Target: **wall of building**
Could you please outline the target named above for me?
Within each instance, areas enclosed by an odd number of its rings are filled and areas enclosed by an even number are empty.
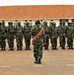
[[[42,22],[47,21],[48,25],[49,25],[50,22],[55,22],[57,27],[58,26],[59,26],[60,21],[58,20],[60,19],[44,19],[46,20],[42,20],[44,21]],[[15,20],[5,20],[5,25],[8,26],[8,22],[13,22],[14,24]],[[21,22],[22,27],[23,26],[25,22],[25,20],[17,20],[18,23],[18,21]],[[32,20],[32,25],[35,25],[35,20]],[[71,22],[71,19],[69,19],[69,22]],[[1,20],[0,20],[1,23],[3,21]],[[28,22],[30,22],[29,19]],[[67,23],[66,24],[67,26]]]

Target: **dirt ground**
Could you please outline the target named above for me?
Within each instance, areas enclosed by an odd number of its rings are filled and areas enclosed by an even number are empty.
[[[16,48],[16,42],[15,45],[15,51],[8,51],[8,44],[6,48],[7,51],[0,51],[0,75],[74,75],[74,50],[68,50],[67,46],[65,50],[62,50],[59,46],[58,44],[58,50],[51,50],[51,45],[49,45],[49,50],[43,50],[43,53],[42,64],[34,64],[33,50],[33,46],[31,44],[31,48],[30,52],[28,49],[26,52],[25,47],[24,48],[23,46],[23,51],[17,51]],[[25,46],[25,44],[23,45]]]

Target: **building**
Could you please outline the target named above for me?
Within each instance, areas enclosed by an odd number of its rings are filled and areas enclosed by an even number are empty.
[[[49,26],[49,22],[53,21],[56,22],[57,27],[58,26],[60,22],[64,20],[67,25],[67,22],[74,22],[74,5],[34,5],[36,6],[32,5],[34,6],[1,6],[0,9],[0,21],[5,20],[5,24],[8,25],[8,21],[9,23],[10,21],[15,22],[15,20],[20,21],[23,26],[24,23],[26,19],[27,21],[32,22],[32,25],[34,25],[36,19],[37,20],[38,19],[42,21],[47,21]]]

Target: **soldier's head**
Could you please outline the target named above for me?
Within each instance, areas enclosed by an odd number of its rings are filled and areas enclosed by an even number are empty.
[[[2,25],[5,26],[5,22],[6,21],[2,20]]]
[[[35,22],[36,25],[40,24],[40,22],[41,21],[37,20]]]
[[[60,22],[60,26],[62,26],[62,22]]]
[[[68,22],[68,26],[71,26],[71,24],[72,23]]]
[[[21,26],[21,24],[22,23],[18,22],[18,26]]]
[[[8,26],[12,25],[11,24],[11,22],[8,22]]]
[[[11,26],[13,25],[13,22],[8,22],[8,25]]]
[[[14,21],[17,22],[17,20]]]
[[[47,22],[45,21],[44,20],[44,25],[47,26]]]
[[[24,21],[27,22],[27,20]]]
[[[27,21],[26,26],[29,26],[29,22],[28,23]]]
[[[53,26],[56,27],[56,23],[53,23]]]

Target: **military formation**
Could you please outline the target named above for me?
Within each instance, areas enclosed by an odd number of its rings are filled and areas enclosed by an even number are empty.
[[[21,22],[18,22],[17,19],[14,23],[12,22],[8,22],[8,26],[5,25],[5,21],[3,20],[4,21],[0,22],[0,45],[1,51],[6,51],[6,39],[9,47],[9,51],[14,51],[14,39],[16,39],[16,42],[17,50],[24,50],[22,49],[23,45],[23,40],[24,38],[25,46],[25,50],[31,50],[30,45],[31,47],[31,37],[32,39],[32,43],[34,47],[33,48],[33,49],[35,60],[34,64],[35,63],[41,63],[42,56],[43,52],[43,47],[45,51],[46,50],[49,50],[49,46],[51,43],[51,46],[52,50],[56,50],[58,49],[57,46],[57,41],[59,37],[59,45],[62,49],[63,50],[67,49],[65,47],[67,42],[67,45],[68,49],[73,49],[73,45],[74,31],[74,24],[70,22],[67,23],[67,25],[65,25],[65,22],[60,22],[59,26],[57,27],[55,22],[51,21],[49,25],[48,24],[47,22],[42,20],[40,21],[41,20],[36,20],[35,23],[35,25],[32,25],[31,19],[29,23],[26,19],[25,22],[22,27]]]

